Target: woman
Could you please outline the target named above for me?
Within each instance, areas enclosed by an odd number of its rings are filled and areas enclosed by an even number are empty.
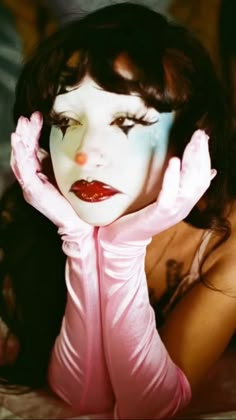
[[[4,376],[13,381],[38,384],[44,375],[49,359],[48,381],[53,390],[73,407],[76,415],[89,414],[111,418],[161,418],[173,415],[190,400],[191,393],[226,347],[235,330],[234,267],[234,218],[233,145],[231,141],[226,107],[211,63],[205,51],[188,31],[167,21],[161,16],[145,7],[126,3],[104,8],[70,24],[47,40],[26,65],[19,81],[16,94],[15,115],[18,125],[12,136],[12,168],[22,189],[25,200],[39,212],[25,205],[18,187],[6,194],[2,204],[8,224],[5,230],[5,258],[2,265],[5,293],[7,273],[14,291],[15,302],[5,296],[3,316],[20,348],[3,369]],[[24,218],[20,234],[33,240],[26,252],[16,256],[12,266],[11,234],[14,238],[22,213]],[[56,229],[62,238],[66,264],[67,304],[59,333],[59,328],[65,304],[61,265],[65,262],[58,248]],[[28,288],[35,288],[43,294],[31,314]],[[160,331],[160,337],[148,296],[148,286]],[[34,379],[23,368],[34,365]],[[18,193],[21,206],[29,213],[23,213],[14,198]],[[41,368],[41,378],[35,375],[38,360]],[[50,171],[49,158],[45,151],[49,152],[54,171]],[[189,268],[196,254],[194,272]],[[38,267],[41,271],[38,283],[36,279]],[[54,300],[56,308],[49,308]],[[46,285],[40,284],[41,275]],[[48,338],[42,337],[46,329]],[[36,325],[41,326],[36,335]]]

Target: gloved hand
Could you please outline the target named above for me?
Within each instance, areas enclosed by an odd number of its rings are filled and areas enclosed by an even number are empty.
[[[196,130],[186,147],[183,154],[182,161],[176,157],[172,157],[169,162],[168,166],[164,175],[162,187],[157,199],[154,203],[134,213],[126,215],[122,217],[110,225],[100,230],[100,239],[105,238],[112,244],[131,242],[150,240],[153,236],[183,220],[189,213],[208,188],[216,173],[215,169],[211,170],[211,163],[209,154],[208,143],[209,137],[201,130]]]
[[[104,345],[106,358],[109,372],[115,394],[116,402],[115,417],[123,419],[151,419],[168,418],[174,414],[189,401],[191,394],[191,388],[185,375],[171,360],[160,338],[156,328],[154,312],[150,305],[147,284],[144,267],[146,248],[152,236],[179,222],[186,217],[192,208],[198,201],[209,186],[215,171],[212,172],[208,148],[208,138],[203,131],[197,130],[183,153],[182,163],[178,158],[172,158],[164,176],[162,189],[156,202],[137,212],[122,217],[110,225],[99,229],[98,242],[101,302]]]
[[[37,111],[28,119],[23,117],[19,119],[16,130],[12,135],[12,144],[11,165],[14,173],[22,188],[25,200],[52,221],[59,229],[63,242],[63,250],[68,257],[66,263],[65,276],[68,292],[66,309],[60,333],[57,339],[52,353],[48,379],[51,387],[58,395],[72,406],[76,413],[85,414],[89,412],[108,411],[112,408],[114,403],[113,396],[104,356],[101,327],[100,302],[97,267],[97,256],[95,238],[95,229],[81,220],[68,202],[42,172],[42,165],[39,156],[40,152],[38,142],[43,121],[41,116]]]
[[[38,112],[34,112],[29,120],[24,117],[20,117],[17,124],[16,130],[11,137],[12,150],[11,157],[11,167],[22,189],[25,200],[49,219],[60,229],[60,233],[75,234],[86,232],[91,234],[93,230],[91,226],[82,221],[76,213],[70,204],[62,195],[52,183],[50,183],[46,175],[42,173],[42,162],[40,158],[40,152],[42,154],[38,144],[43,121],[41,114]]]

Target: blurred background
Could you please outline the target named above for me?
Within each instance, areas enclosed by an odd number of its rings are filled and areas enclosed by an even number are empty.
[[[16,82],[24,61],[39,42],[61,25],[107,4],[122,2],[122,0],[23,0],[0,0],[0,196],[6,187],[14,180],[9,166],[10,150],[10,134],[14,128],[12,116],[12,109],[14,101],[14,91]],[[219,77],[222,81],[225,88],[225,92],[232,106],[236,111],[236,74],[235,70],[236,54],[236,0],[132,0],[136,3],[145,4],[162,13],[182,23],[194,31],[210,53]]]

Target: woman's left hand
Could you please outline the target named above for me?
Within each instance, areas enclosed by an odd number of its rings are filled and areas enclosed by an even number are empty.
[[[184,151],[182,161],[176,157],[171,158],[165,173],[161,190],[156,202],[134,213],[123,216],[110,225],[100,229],[100,234],[105,236],[109,242],[122,244],[127,241],[144,241],[176,224],[185,218],[203,195],[208,188],[212,180],[216,174],[216,170],[211,170],[211,164],[208,145],[208,137],[205,132],[201,130],[196,130]]]
[[[101,304],[103,340],[107,364],[116,399],[116,418],[147,418],[152,419],[169,418],[190,401],[191,389],[187,378],[181,370],[172,360],[163,344],[156,327],[154,312],[150,304],[145,269],[146,246],[153,236],[179,222],[184,219],[206,191],[216,172],[211,170],[211,165],[208,146],[208,138],[203,131],[197,130],[186,147],[181,161],[177,158],[171,159],[165,173],[162,188],[156,202],[135,213],[124,216],[107,226],[98,229],[98,262]]]

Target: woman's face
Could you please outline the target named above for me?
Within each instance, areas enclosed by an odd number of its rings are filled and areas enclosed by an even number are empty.
[[[163,174],[167,161],[167,156],[169,133],[174,117],[174,113],[158,113],[154,108],[147,108],[141,98],[135,95],[126,95],[113,93],[105,91],[87,76],[78,87],[56,97],[53,108],[56,122],[52,127],[50,137],[50,150],[55,176],[59,189],[82,219],[92,225],[97,226],[107,225],[123,215],[141,209],[156,200],[161,187]]]

